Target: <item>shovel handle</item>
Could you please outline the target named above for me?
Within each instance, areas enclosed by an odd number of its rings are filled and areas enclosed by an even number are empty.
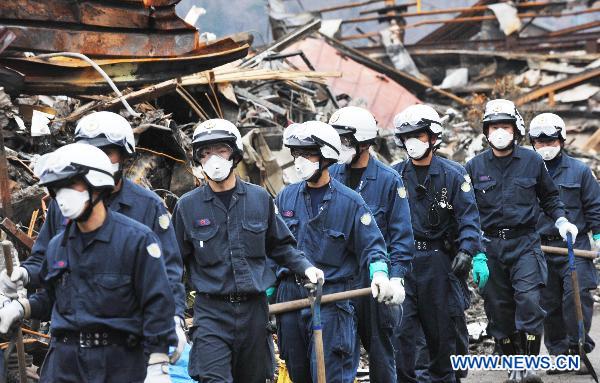
[[[574,249],[573,252],[575,256],[582,258],[595,259],[599,257],[599,252],[595,251],[587,250]],[[541,250],[546,253],[556,254],[563,255],[568,255],[568,248],[550,246],[546,246],[542,245]]]
[[[352,290],[323,295],[321,300],[321,304],[325,304],[343,300],[351,299],[371,295],[371,288],[362,288],[353,290]],[[295,311],[310,307],[310,302],[308,298],[284,302],[269,305],[269,315],[275,315],[287,312]]]

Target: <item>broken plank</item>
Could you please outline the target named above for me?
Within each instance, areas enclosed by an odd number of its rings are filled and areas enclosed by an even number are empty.
[[[12,240],[17,242],[22,245],[30,251],[34,243],[34,239],[30,237],[24,232],[17,227],[9,218],[4,218],[0,223],[0,227]]]
[[[179,79],[173,79],[135,91],[128,93],[122,97],[131,105],[134,105],[152,99],[168,93],[174,90],[179,82]],[[120,97],[116,97],[107,101],[87,104],[82,108],[78,108],[63,120],[71,122],[75,121],[82,117],[90,111],[114,110],[123,106],[122,102]]]
[[[266,100],[260,98],[260,97],[256,96],[244,89],[236,87],[235,90],[236,93],[239,97],[247,99],[250,101],[263,106],[268,109],[280,115],[285,116],[287,115],[287,110]]]
[[[580,83],[593,78],[600,76],[600,68],[596,68],[567,78],[538,88],[518,98],[515,102],[515,106],[520,106],[536,99],[547,96],[549,94],[557,91]]]

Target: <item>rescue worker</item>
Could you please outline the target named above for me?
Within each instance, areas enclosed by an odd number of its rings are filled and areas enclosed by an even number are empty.
[[[295,249],[296,241],[279,215],[271,197],[264,189],[236,178],[233,170],[242,159],[243,149],[240,133],[231,122],[220,119],[211,119],[198,124],[194,130],[192,143],[194,159],[199,164],[207,183],[182,196],[174,209],[174,226],[181,253],[187,266],[191,285],[196,292],[189,369],[190,377],[201,382],[235,382],[264,383],[270,369],[267,355],[269,351],[267,337],[268,309],[266,291],[274,282],[274,275],[267,263],[267,257],[315,283],[324,273],[312,265],[301,252]]]
[[[338,164],[332,165],[329,169],[330,176],[359,193],[364,199],[385,239],[390,260],[390,282],[397,294],[398,300],[392,305],[382,304],[366,296],[353,301],[357,316],[358,332],[353,353],[356,369],[360,359],[360,342],[369,354],[369,373],[371,382],[396,383],[396,366],[392,341],[393,330],[400,320],[400,305],[404,299],[404,277],[410,270],[414,249],[414,242],[410,220],[410,213],[406,195],[400,193],[404,186],[397,172],[370,155],[369,150],[378,134],[377,124],[372,114],[363,108],[349,106],[340,109],[331,116],[329,123],[339,133],[342,145]],[[369,271],[364,267],[359,274],[355,288],[369,287]]]
[[[323,288],[323,295],[352,289],[360,269],[368,269],[370,273],[372,294],[380,302],[401,301],[401,289],[392,290],[389,285],[387,258],[385,241],[367,205],[359,194],[330,177],[328,167],[338,161],[341,147],[339,135],[330,125],[317,121],[309,121],[302,124],[291,124],[284,132],[284,145],[291,150],[296,170],[303,181],[286,186],[276,197],[276,204],[287,225],[298,240],[298,249],[304,251],[309,260],[323,269],[326,282]],[[353,363],[355,348],[356,330],[355,311],[350,299],[321,307],[321,315],[327,383],[349,383],[354,381],[357,366]],[[313,345],[310,309],[298,311],[277,316],[279,349],[293,383],[317,382],[316,354]],[[291,270],[279,270],[280,283],[277,292],[277,302],[306,298],[307,294],[300,275]]]
[[[182,281],[183,266],[170,216],[162,200],[154,193],[122,177],[124,161],[135,154],[135,142],[132,127],[125,118],[114,112],[102,112],[94,112],[82,118],[76,126],[75,137],[77,142],[89,144],[99,148],[110,157],[115,181],[115,188],[105,202],[106,206],[113,211],[120,213],[151,228],[160,240],[163,251],[161,259],[165,262],[170,288],[176,303],[176,311],[174,316],[178,338],[178,344],[171,356],[171,362],[176,363],[187,341],[184,329],[185,291]],[[16,295],[16,287],[21,282],[29,288],[35,288],[41,285],[39,274],[48,244],[55,235],[64,230],[69,221],[61,212],[55,200],[49,206],[44,223],[33,247],[31,256],[20,265],[9,279],[4,270],[0,276],[0,289],[12,296]]]
[[[403,304],[404,316],[395,336],[398,382],[416,382],[415,366],[417,354],[416,343],[420,325],[424,333],[429,356],[429,374],[432,382],[452,382],[463,376],[465,372],[454,372],[451,365],[450,355],[468,354],[468,336],[464,311],[469,304],[463,286],[472,267],[474,280],[483,288],[489,276],[485,256],[481,254],[479,216],[470,180],[463,166],[433,154],[441,142],[442,122],[436,111],[428,105],[419,104],[408,107],[394,118],[396,144],[405,150],[410,158],[394,166],[403,179],[405,187],[398,192],[409,200],[416,252],[412,271],[405,279],[406,299]]]
[[[600,242],[600,188],[589,167],[583,163],[569,156],[564,150],[566,135],[566,127],[564,121],[557,114],[544,113],[534,117],[530,124],[529,135],[532,146],[542,157],[551,176],[558,187],[561,199],[565,205],[566,215],[578,229],[579,235],[573,239],[575,249],[591,250],[588,232],[593,231],[595,242]],[[546,312],[544,323],[544,342],[550,354],[555,355],[578,354],[578,327],[574,304],[568,256],[545,253],[548,269],[548,280],[541,297],[542,307]],[[578,277],[586,334],[585,350],[588,354],[593,350],[595,343],[589,334],[592,318],[594,301],[591,292],[598,286],[596,269],[592,260],[576,257],[575,262]],[[560,247],[565,247],[565,243],[549,217],[541,213],[537,222],[537,230],[540,235],[542,245]],[[588,373],[583,362],[578,373]],[[549,370],[548,374],[562,373],[569,371]]]
[[[111,160],[99,148],[74,142],[42,157],[35,167],[35,174],[55,199],[62,214],[70,220],[66,228],[51,239],[47,245],[38,277],[44,288],[27,299],[14,300],[0,308],[0,333],[6,334],[12,325],[24,318],[47,320],[51,313],[51,336],[50,347],[40,373],[40,382],[117,382],[170,383],[168,348],[177,341],[172,318],[175,308],[164,264],[159,240],[149,228],[106,207],[104,202],[114,187]]]
[[[540,304],[541,291],[546,282],[547,265],[540,247],[540,239],[535,230],[540,208],[551,218],[563,239],[568,231],[577,238],[577,227],[568,221],[558,191],[539,154],[520,146],[519,142],[525,135],[524,121],[514,105],[510,100],[496,99],[486,104],[483,120],[483,131],[491,147],[467,162],[466,169],[473,180],[483,233],[487,241],[486,245],[490,275],[489,283],[483,291],[484,305],[489,320],[487,333],[497,339],[504,355],[539,355],[545,313]],[[514,371],[509,371],[509,381],[542,381],[533,371]]]

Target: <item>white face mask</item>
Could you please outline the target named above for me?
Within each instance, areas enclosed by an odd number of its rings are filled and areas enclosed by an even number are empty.
[[[408,138],[404,143],[406,149],[409,156],[413,159],[419,160],[423,157],[429,148],[429,143],[420,140],[416,138]]]
[[[490,134],[488,138],[489,142],[493,145],[494,148],[499,149],[503,149],[509,146],[513,140],[514,136],[513,134],[506,131],[505,129],[499,128]]]
[[[89,195],[88,191],[79,191],[69,188],[61,188],[56,193],[56,201],[63,216],[70,219],[75,219],[80,216],[83,212],[89,199]]]
[[[350,147],[345,145],[342,145],[338,161],[339,164],[350,164],[356,154],[356,150],[354,147]]]
[[[545,161],[548,161],[554,159],[559,153],[562,147],[558,146],[546,146],[536,149],[536,150],[542,157]]]
[[[319,167],[319,162],[313,162],[303,157],[299,156],[294,161],[295,168],[299,176],[304,180],[308,180],[318,171]]]
[[[120,163],[118,162],[116,163],[112,163],[111,165],[111,169],[113,173],[113,175],[119,171],[120,169]]]
[[[211,156],[202,167],[203,170],[210,179],[218,182],[222,181],[228,177],[232,168],[233,164],[233,160],[227,160],[217,155],[211,155]]]

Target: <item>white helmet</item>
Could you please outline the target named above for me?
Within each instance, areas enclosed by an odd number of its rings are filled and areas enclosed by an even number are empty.
[[[319,148],[321,154],[323,158],[337,162],[341,148],[341,143],[339,135],[331,125],[318,121],[308,121],[301,124],[290,124],[284,131],[283,143],[287,148]]]
[[[497,99],[489,101],[486,105],[483,120],[483,127],[484,133],[490,123],[497,122],[512,122],[517,129],[518,133],[523,137],[525,136],[525,126],[524,121],[513,102],[505,99]]]
[[[358,143],[372,140],[377,137],[378,131],[377,124],[375,118],[368,110],[354,106],[347,106],[336,111],[330,118],[329,123],[340,135],[352,134]]]
[[[193,146],[198,146],[218,142],[228,142],[233,144],[233,148],[243,152],[242,139],[238,129],[234,124],[227,120],[221,119],[210,119],[196,125],[194,130],[192,142]]]
[[[75,141],[99,147],[111,145],[121,146],[128,155],[132,155],[135,151],[135,141],[132,128],[130,124],[125,118],[118,114],[106,111],[101,111],[89,114],[80,119],[76,127],[75,134]]]
[[[542,113],[533,118],[531,122],[530,121],[529,132],[530,140],[542,137],[562,139],[561,140],[566,141],[566,126],[562,118],[555,114],[551,113]]]
[[[437,138],[434,146],[437,147],[441,144],[441,138],[443,130],[441,119],[436,111],[430,106],[423,104],[416,104],[408,107],[394,117],[394,132],[395,142],[399,147],[404,148],[404,144],[400,138],[400,136],[406,134],[422,130],[426,130]]]
[[[109,158],[103,151],[96,147],[88,144],[78,143],[72,143],[59,148],[53,152],[41,156],[34,166],[34,174],[39,178],[41,186],[46,186],[52,188],[65,183],[76,177],[82,177],[85,182],[93,189],[113,189],[115,184],[113,179],[112,164]]]

